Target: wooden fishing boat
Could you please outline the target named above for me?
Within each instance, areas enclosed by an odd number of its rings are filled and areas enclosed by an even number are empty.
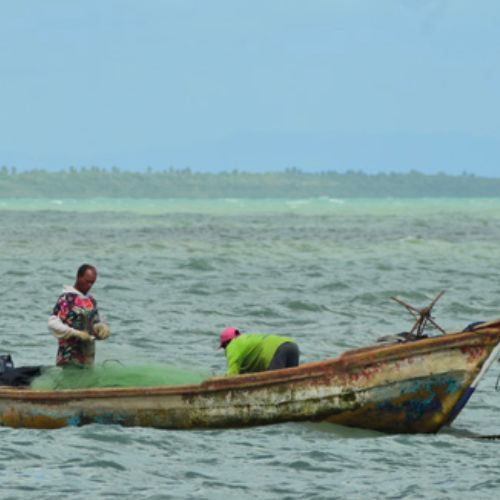
[[[9,427],[54,428],[94,423],[130,426],[144,426],[167,429],[224,428],[251,426],[296,421],[321,421],[388,432],[409,433],[430,433],[453,421],[469,399],[483,375],[498,355],[500,347],[500,320],[474,326],[468,331],[398,343],[377,345],[347,352],[335,359],[303,364],[294,368],[228,377],[211,378],[198,385],[146,388],[105,388],[80,390],[36,391],[26,388],[0,387],[0,424]]]

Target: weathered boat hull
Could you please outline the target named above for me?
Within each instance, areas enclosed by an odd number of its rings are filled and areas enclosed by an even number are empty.
[[[156,427],[168,429],[223,428],[261,425],[292,421],[321,421],[388,432],[435,432],[453,420],[466,403],[485,371],[498,354],[500,338],[500,322],[491,322],[471,332],[458,333],[406,343],[377,346],[348,352],[336,359],[303,365],[289,369],[230,377],[212,378],[200,384],[172,387],[46,391],[0,388],[0,425],[13,427],[52,428],[93,423]]]

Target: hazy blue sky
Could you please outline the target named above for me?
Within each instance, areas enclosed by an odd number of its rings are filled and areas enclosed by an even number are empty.
[[[459,173],[464,172],[500,177],[500,0],[67,0],[0,0],[0,163],[20,169],[57,169],[92,165],[139,170],[189,167],[203,171],[240,169],[250,171],[282,170],[293,165],[307,171],[327,170],[408,171]]]

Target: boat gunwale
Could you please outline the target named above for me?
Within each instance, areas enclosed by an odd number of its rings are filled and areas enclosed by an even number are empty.
[[[62,402],[80,399],[91,399],[129,397],[133,398],[171,396],[193,396],[199,394],[207,394],[231,390],[242,390],[249,388],[288,384],[308,379],[320,378],[329,373],[347,373],[357,370],[364,365],[372,365],[378,363],[389,362],[399,358],[404,359],[406,354],[412,357],[424,355],[437,350],[453,348],[472,347],[480,345],[494,345],[500,343],[500,321],[499,326],[483,328],[468,332],[459,332],[402,343],[376,345],[344,352],[339,357],[321,361],[305,363],[293,368],[237,375],[232,377],[220,376],[207,379],[198,384],[190,384],[171,386],[137,387],[111,387],[80,389],[44,390],[35,390],[27,388],[0,386],[0,400],[45,401],[57,401]]]

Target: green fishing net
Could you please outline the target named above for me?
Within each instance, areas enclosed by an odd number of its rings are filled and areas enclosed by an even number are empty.
[[[195,372],[175,366],[162,364],[132,365],[128,366],[117,362],[106,362],[88,368],[58,367],[43,367],[41,375],[32,381],[31,388],[35,390],[50,390],[119,387],[146,387],[167,386],[187,384],[197,384],[209,377],[208,373]]]

